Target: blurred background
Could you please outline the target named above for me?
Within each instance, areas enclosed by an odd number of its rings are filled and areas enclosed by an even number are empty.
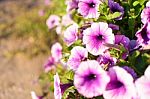
[[[60,16],[62,16],[65,12],[66,7],[64,1],[65,0],[0,0],[0,99],[31,99],[31,95],[30,94],[31,91],[35,91],[38,95],[43,94],[44,87],[39,86],[39,79],[38,81],[39,75],[41,75],[44,71],[43,64],[48,58],[50,54],[50,46],[57,40],[58,36],[53,30],[49,30],[47,26],[46,25],[46,19],[52,14],[56,14]],[[45,99],[53,99],[53,94],[49,92],[49,97]]]

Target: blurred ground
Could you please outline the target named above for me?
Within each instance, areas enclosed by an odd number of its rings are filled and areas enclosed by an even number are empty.
[[[35,3],[36,0],[0,0],[0,52],[0,99],[31,99],[30,92],[30,91],[34,90],[39,94],[41,94],[41,87],[37,84],[37,80],[39,76],[43,70],[42,65],[43,65],[45,60],[47,59],[48,55],[49,46],[43,46],[45,45],[39,42],[47,43],[51,43],[49,42],[52,37],[42,33],[47,30],[41,31],[36,24],[34,28],[33,23],[39,21],[40,19],[34,17],[37,17],[38,10],[37,9],[40,3],[40,2]],[[48,40],[42,39],[45,37],[49,37],[49,39]],[[41,25],[41,22],[40,24],[41,28],[45,28],[47,27]],[[51,96],[47,99],[53,99],[51,94]]]

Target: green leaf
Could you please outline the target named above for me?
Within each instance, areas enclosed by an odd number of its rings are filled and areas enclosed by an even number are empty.
[[[133,1],[133,6],[137,6],[139,3],[139,1],[135,1],[134,3]]]
[[[74,78],[74,71],[70,70],[66,72],[68,73],[65,74],[65,78],[70,79],[68,80],[73,80]]]
[[[75,94],[74,96],[75,91],[75,87],[73,86],[71,87],[66,90],[65,91],[62,97],[62,99],[67,99],[68,97],[68,96],[72,98],[70,99],[75,99]]]

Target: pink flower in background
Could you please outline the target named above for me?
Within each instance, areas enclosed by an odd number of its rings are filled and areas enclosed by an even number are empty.
[[[101,66],[106,66],[111,67],[115,65],[117,61],[117,59],[113,57],[111,57],[109,52],[107,52],[103,54],[98,57],[97,60]]]
[[[44,14],[45,14],[43,9],[41,9],[41,11],[40,9],[38,13],[39,15],[40,16],[44,16]]]
[[[72,24],[74,25],[69,26],[64,33],[64,40],[67,44],[69,46],[73,44],[78,38],[77,33],[78,35],[78,25],[76,24]]]
[[[81,63],[78,68],[75,72],[74,81],[74,85],[79,93],[88,98],[90,98],[102,95],[105,89],[107,84],[109,81],[110,80],[108,75],[107,74],[101,67],[97,61],[93,60],[91,60],[82,62]]]
[[[54,74],[54,95],[55,99],[61,99],[62,96],[61,91],[60,84],[60,80],[57,72],[55,76]]]
[[[49,72],[52,68],[54,68],[55,61],[53,57],[50,56],[49,58],[44,65],[45,72]]]
[[[79,0],[67,0],[66,3],[67,7],[66,11],[69,12],[74,9],[77,9],[78,8],[78,4]]]
[[[82,61],[84,61],[88,56],[88,52],[85,48],[78,46],[74,47],[71,51],[71,54],[68,60],[67,64],[71,69],[76,70]]]
[[[67,26],[73,24],[75,22],[71,19],[71,15],[69,14],[67,14],[63,16],[62,19],[62,25]]]
[[[144,74],[144,75],[137,79],[135,83],[138,93],[140,97],[140,99],[149,99],[150,95],[150,65],[149,65],[146,70]]]
[[[56,43],[52,45],[51,50],[52,57],[54,58],[55,62],[58,62],[62,57],[62,47],[60,43],[56,42]]]
[[[100,0],[79,0],[78,7],[78,11],[83,17],[88,18],[98,18],[100,14],[98,11],[99,5],[101,2]]]
[[[47,25],[49,29],[51,29],[59,25],[60,23],[60,17],[56,15],[50,15],[46,22]]]
[[[107,99],[134,99],[132,98],[136,97],[136,92],[135,87],[134,85],[132,76],[125,70],[122,68],[117,66],[113,66],[115,67],[110,68],[108,72],[108,74],[110,77],[110,82],[107,84],[106,89],[103,95],[104,98]]]
[[[46,5],[50,5],[51,0],[44,0],[44,4]]]
[[[62,33],[62,26],[60,25],[59,24],[56,28],[56,32],[58,35]]]
[[[138,31],[137,32],[135,35],[136,35],[138,43],[143,46],[148,45],[150,45],[150,23],[145,23],[147,24],[143,24],[145,25]]]
[[[100,23],[93,23],[90,28],[87,28],[87,29],[83,31],[83,42],[86,46],[87,50],[92,54],[94,55],[98,55],[103,54],[103,53],[107,48],[108,50],[108,47],[104,45],[107,44],[114,44],[114,42],[115,38],[113,32],[112,34],[112,29],[108,27],[108,24],[103,22],[98,22]]]

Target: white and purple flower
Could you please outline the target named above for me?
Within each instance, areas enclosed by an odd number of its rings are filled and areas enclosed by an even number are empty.
[[[45,72],[49,72],[52,68],[54,68],[55,61],[53,57],[51,55],[44,65]]]
[[[76,70],[82,61],[84,61],[88,56],[88,52],[85,48],[78,46],[74,47],[71,51],[71,54],[68,60],[67,64],[71,69]]]
[[[141,14],[141,20],[143,24],[147,24],[145,23],[150,22],[150,1],[146,3],[146,8],[144,8]]]
[[[69,26],[64,33],[64,40],[67,44],[69,46],[73,44],[78,38],[78,25],[76,24],[72,24],[74,25]]]
[[[137,38],[137,41],[141,46],[150,45],[150,23],[147,23],[145,24],[144,25],[138,32],[137,30],[137,33],[135,34]]]
[[[56,43],[52,45],[51,50],[52,57],[54,58],[55,62],[61,61],[60,60],[62,57],[62,47],[60,43],[56,42]]]
[[[34,99],[43,99],[43,96],[37,96],[35,92],[33,91],[31,91],[31,98]]]
[[[101,67],[97,61],[94,60],[91,60],[82,62],[81,63],[78,68],[76,72],[75,71],[74,81],[74,85],[78,91],[79,93],[88,98],[96,97],[97,96],[102,95],[105,89],[107,84],[109,81],[110,80],[108,75],[107,74]]]
[[[150,65],[149,65],[146,70],[143,76],[137,79],[135,83],[137,90],[138,94],[139,94],[140,99],[149,99],[150,95]]]
[[[67,7],[66,11],[69,12],[73,10],[73,9],[77,9],[78,8],[78,4],[79,0],[67,0],[66,3]]]
[[[55,99],[61,99],[62,97],[60,85],[60,79],[57,72],[55,76],[54,74],[54,95]]]
[[[104,98],[107,99],[131,99],[135,97],[136,97],[136,92],[135,87],[134,85],[132,76],[125,70],[122,68],[117,66],[113,66],[115,67],[110,68],[108,72],[108,73],[110,77],[110,82],[107,84],[106,89],[103,95]]]
[[[99,0],[79,0],[78,7],[78,11],[83,17],[88,18],[98,18],[100,14],[98,11],[99,5],[100,3],[101,5],[101,1]]]
[[[86,46],[87,50],[92,54],[94,55],[98,55],[103,54],[104,51],[110,47],[105,46],[105,44],[114,44],[114,42],[115,38],[113,32],[112,34],[112,29],[108,27],[108,24],[103,22],[98,22],[100,23],[92,23],[91,27],[86,29],[86,30],[83,31],[83,42]]]
[[[104,66],[111,67],[115,65],[117,61],[118,60],[114,57],[111,57],[110,53],[108,52],[107,52],[103,54],[98,57],[97,60],[101,66]],[[102,67],[104,68],[106,67]]]
[[[59,25],[60,23],[60,17],[56,15],[50,15],[48,19],[47,18],[46,23],[49,29],[51,29]]]

